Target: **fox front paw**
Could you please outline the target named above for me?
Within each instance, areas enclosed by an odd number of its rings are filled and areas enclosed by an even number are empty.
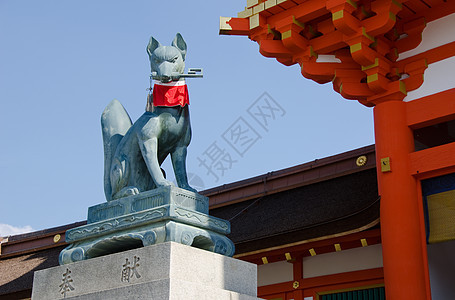
[[[136,195],[140,193],[139,189],[135,187],[131,186],[127,186],[129,187],[125,187],[118,192],[113,196],[113,199],[116,199],[126,197],[133,195]]]
[[[175,186],[173,182],[170,181],[165,179],[165,180],[157,182],[156,181],[156,186],[159,187],[165,187],[169,186],[173,187]]]
[[[183,189],[196,193],[198,193],[198,191],[190,186],[188,185],[186,186],[180,187]]]

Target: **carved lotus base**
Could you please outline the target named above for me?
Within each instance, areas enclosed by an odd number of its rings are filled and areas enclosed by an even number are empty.
[[[66,231],[66,241],[72,243],[60,253],[59,259],[60,265],[100,256],[164,242],[172,241],[229,256],[233,256],[235,248],[233,242],[224,235],[230,234],[230,222],[210,216],[206,212],[205,205],[195,205],[202,202],[200,197],[207,198],[197,194],[173,187],[151,191],[105,203],[89,208],[88,224]],[[184,203],[178,199],[182,194],[185,199]],[[121,215],[118,211],[125,211],[129,213]],[[202,206],[202,212],[194,210]],[[193,198],[189,197],[189,193],[193,194]],[[155,199],[150,202],[146,199]],[[191,201],[196,202],[192,206]],[[140,210],[136,211],[139,206]]]

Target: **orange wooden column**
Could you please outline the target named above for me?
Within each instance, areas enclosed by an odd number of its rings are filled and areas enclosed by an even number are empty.
[[[445,111],[451,98],[444,96],[437,105],[427,104],[419,111],[428,111],[427,120],[417,120],[421,113],[416,114],[416,108],[423,105],[407,93],[418,90],[423,83],[425,70],[431,66],[430,76],[435,76],[436,63],[455,56],[455,42],[444,34],[450,26],[445,17],[455,13],[455,1],[437,0],[423,1],[417,0],[248,0],[246,9],[239,13],[237,18],[220,18],[220,34],[245,35],[259,44],[259,52],[264,56],[273,58],[287,66],[299,63],[302,76],[320,83],[332,82],[334,90],[346,99],[356,100],[369,107],[374,107],[379,192],[381,196],[381,225],[385,284],[387,299],[431,299],[422,200],[419,180],[452,172],[455,166],[451,155],[454,145],[444,145],[431,149],[414,152],[413,133],[409,126],[417,128],[429,120],[432,125],[438,110]],[[425,27],[432,36],[424,39]],[[387,169],[382,169],[382,158],[385,162]],[[441,112],[441,117],[450,116]],[[402,101],[408,96],[408,102]]]
[[[423,213],[421,208],[423,204],[418,201],[417,192],[417,180],[409,173],[409,153],[414,152],[414,146],[412,130],[407,126],[406,115],[406,102],[389,100],[376,105],[374,109],[376,148],[379,190],[381,197],[380,213],[381,217],[381,231],[383,251],[386,296],[388,300],[401,299],[431,299],[427,271],[426,249],[422,237],[424,226],[418,216]]]

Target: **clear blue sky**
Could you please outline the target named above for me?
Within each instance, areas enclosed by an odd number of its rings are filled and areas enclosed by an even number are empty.
[[[0,235],[10,234],[13,229],[29,229],[38,230],[85,220],[88,207],[105,201],[103,186],[103,151],[100,124],[100,116],[105,106],[113,99],[118,99],[125,107],[134,121],[144,112],[150,68],[145,48],[151,35],[168,46],[179,31],[188,44],[187,66],[204,68],[204,79],[188,79],[193,139],[188,151],[188,170],[196,188],[210,188],[325,157],[374,143],[372,111],[355,101],[346,100],[333,91],[331,83],[320,85],[301,76],[298,65],[286,67],[275,60],[259,55],[257,44],[244,37],[218,35],[219,16],[234,16],[246,6],[246,0],[224,1],[106,1],[36,1],[2,0],[0,4],[0,210]],[[265,106],[267,100],[272,110],[263,109],[263,117],[256,115],[258,106]],[[218,158],[209,169],[200,164],[202,160],[209,164],[216,152]],[[170,163],[165,162],[165,170],[171,175]],[[235,136],[236,129],[249,134]]]

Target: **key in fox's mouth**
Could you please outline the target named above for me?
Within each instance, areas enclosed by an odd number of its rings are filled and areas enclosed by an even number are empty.
[[[173,74],[169,76],[170,75],[159,75],[155,72],[151,72],[153,73],[151,75],[152,79],[157,80],[164,83],[168,83],[172,81],[177,81],[180,79],[180,75],[179,73]]]
[[[160,76],[160,81],[164,83],[166,83],[171,82],[173,78],[170,76]]]
[[[180,79],[187,78],[202,78],[203,76],[203,72],[202,68],[191,68],[188,70],[188,74],[179,73],[175,72],[170,75],[158,75],[156,71],[151,73],[151,77],[153,80],[157,80],[162,82],[164,83],[168,83],[172,81],[179,81]]]

